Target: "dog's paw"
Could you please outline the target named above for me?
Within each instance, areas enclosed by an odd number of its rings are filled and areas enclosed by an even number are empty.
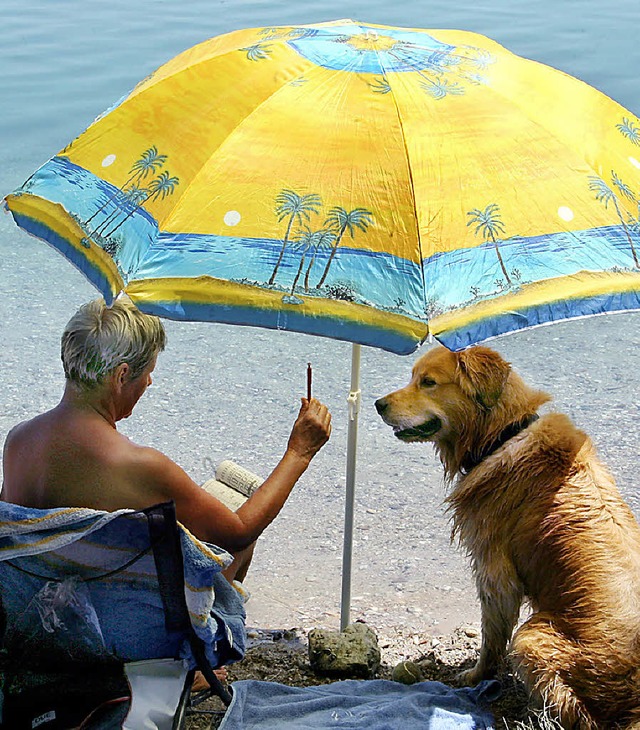
[[[458,673],[455,677],[455,684],[459,686],[474,686],[484,679],[488,678],[492,673],[485,671],[483,667],[479,665],[477,665],[472,668]]]

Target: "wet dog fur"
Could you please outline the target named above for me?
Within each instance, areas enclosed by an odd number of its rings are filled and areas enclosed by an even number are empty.
[[[597,458],[592,441],[562,413],[548,413],[532,420],[550,396],[527,386],[500,355],[487,347],[475,347],[455,354],[438,345],[416,361],[409,385],[376,401],[377,410],[399,439],[408,442],[433,442],[452,490],[446,500],[452,517],[453,535],[470,556],[482,612],[482,645],[476,667],[460,675],[460,682],[471,685],[494,675],[508,654],[535,703],[548,709],[567,728],[640,728],[640,528],[618,491],[611,475]],[[513,634],[524,601],[531,605],[531,616]]]

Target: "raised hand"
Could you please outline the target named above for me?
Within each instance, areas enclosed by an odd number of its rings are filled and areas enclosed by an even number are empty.
[[[302,404],[297,418],[292,429],[288,444],[288,449],[294,452],[300,457],[310,461],[330,437],[331,429],[331,415],[326,406],[313,397],[310,401],[302,397]]]

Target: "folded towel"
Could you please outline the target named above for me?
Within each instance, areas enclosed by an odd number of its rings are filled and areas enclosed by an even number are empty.
[[[63,547],[99,529],[120,515],[131,512],[131,510],[122,510],[115,512],[106,512],[83,508],[62,508],[47,510],[36,510],[5,502],[0,502],[0,560],[7,560],[16,557],[35,554]]]

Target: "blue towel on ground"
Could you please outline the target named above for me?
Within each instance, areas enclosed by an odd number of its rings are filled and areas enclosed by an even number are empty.
[[[475,687],[454,689],[439,682],[422,682],[409,686],[387,680],[347,680],[324,685],[301,688],[263,681],[247,680],[232,683],[233,700],[218,730],[250,730],[254,728],[280,730],[334,730],[338,728],[356,728],[370,730],[410,730],[414,728],[446,730],[494,729],[493,717],[486,705],[500,695],[500,684],[494,680],[482,682]]]

